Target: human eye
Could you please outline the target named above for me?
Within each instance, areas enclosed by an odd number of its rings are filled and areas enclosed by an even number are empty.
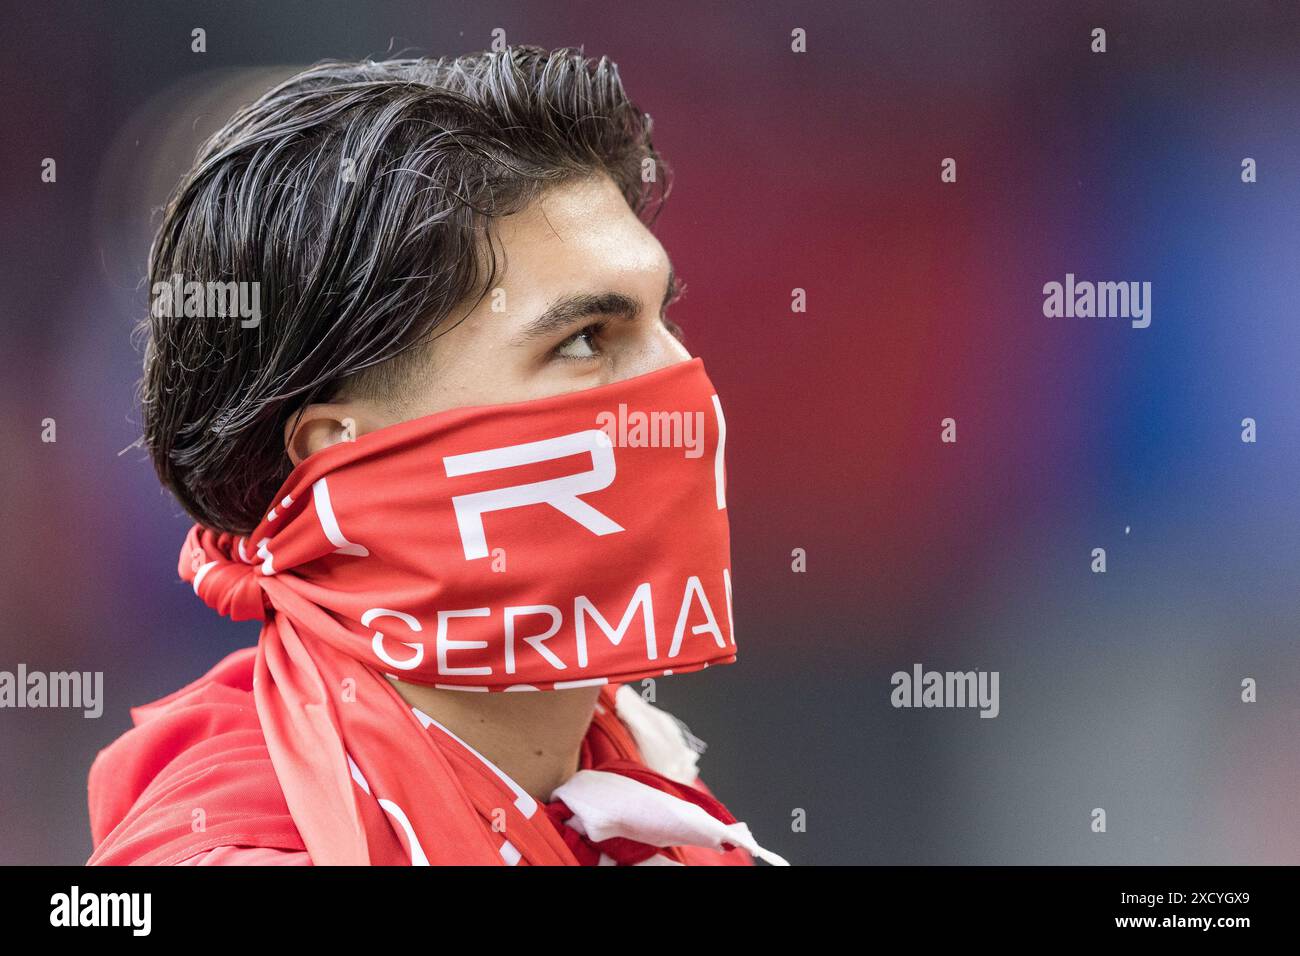
[[[586,361],[597,357],[601,354],[599,340],[606,323],[602,322],[589,324],[567,338],[553,350],[553,355],[560,359],[570,361]]]

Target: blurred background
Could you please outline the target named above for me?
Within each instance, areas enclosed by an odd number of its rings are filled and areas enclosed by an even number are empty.
[[[1293,2],[827,3],[389,2],[3,3],[0,256],[0,669],[104,671],[105,711],[96,721],[71,710],[0,710],[0,864],[80,863],[90,854],[85,775],[96,753],[129,726],[128,708],[172,692],[257,635],[256,626],[218,619],[176,577],[177,552],[189,523],[135,448],[140,354],[129,333],[147,307],[144,262],[159,208],[209,132],[273,82],[318,59],[457,54],[486,48],[499,27],[509,43],[573,46],[616,60],[633,99],[656,118],[656,139],[677,177],[657,230],[689,290],[673,313],[718,386],[727,410],[738,664],[659,682],[659,702],[709,742],[703,777],[765,845],[796,863],[1300,863],[1300,372],[1300,9]],[[931,670],[998,670],[1001,714],[892,708],[890,674],[918,663]],[[1125,319],[1044,318],[1042,286],[1070,272],[1081,279],[1152,282],[1152,326],[1134,330]],[[957,443],[940,442],[941,419],[957,420]],[[1258,680],[1258,703],[1240,702],[1245,677]],[[1243,158],[1257,161],[1258,183],[1241,182]],[[1093,548],[1106,548],[1107,573],[1091,572]],[[1258,421],[1258,442],[1242,443],[1244,417]],[[1095,807],[1107,811],[1107,833],[1089,831]],[[1091,53],[1093,28],[1106,29],[1107,52]],[[41,182],[43,158],[57,160],[57,182]],[[946,157],[957,160],[957,182],[939,181]],[[205,29],[207,52],[191,52],[191,30]],[[806,30],[807,53],[791,52],[793,29]],[[807,312],[791,312],[793,289],[806,289]],[[57,421],[57,442],[41,442],[43,419]],[[807,571],[792,571],[793,549],[806,550]]]

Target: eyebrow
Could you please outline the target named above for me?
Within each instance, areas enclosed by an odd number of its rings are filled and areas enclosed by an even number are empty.
[[[643,305],[639,298],[621,292],[607,291],[600,293],[584,293],[567,296],[550,306],[519,333],[516,344],[522,344],[549,336],[556,332],[572,326],[576,320],[587,317],[606,316],[618,318],[631,319],[642,311]],[[664,297],[661,304],[660,311],[667,307],[680,290],[675,271],[670,264]]]

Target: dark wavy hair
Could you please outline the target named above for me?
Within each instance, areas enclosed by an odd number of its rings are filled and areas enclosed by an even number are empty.
[[[668,191],[669,173],[651,144],[651,119],[628,100],[614,62],[585,58],[579,50],[515,47],[454,58],[321,63],[293,77],[244,108],[208,140],[168,203],[148,261],[150,289],[179,275],[186,282],[260,282],[260,323],[251,329],[232,316],[148,317],[141,395],[144,441],[161,481],[196,520],[216,530],[246,533],[255,527],[291,468],[283,446],[283,427],[296,410],[349,389],[376,396],[399,386],[420,346],[438,333],[459,306],[467,313],[494,285],[499,271],[491,227],[495,219],[519,211],[553,185],[601,174],[611,177],[635,212],[651,223]]]

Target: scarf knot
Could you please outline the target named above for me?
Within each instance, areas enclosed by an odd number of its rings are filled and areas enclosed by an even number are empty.
[[[233,620],[267,620],[270,606],[260,580],[260,564],[255,553],[250,554],[246,538],[228,533],[218,533],[196,525],[190,530],[181,553],[179,569],[181,577],[192,584],[195,592],[209,607]]]

